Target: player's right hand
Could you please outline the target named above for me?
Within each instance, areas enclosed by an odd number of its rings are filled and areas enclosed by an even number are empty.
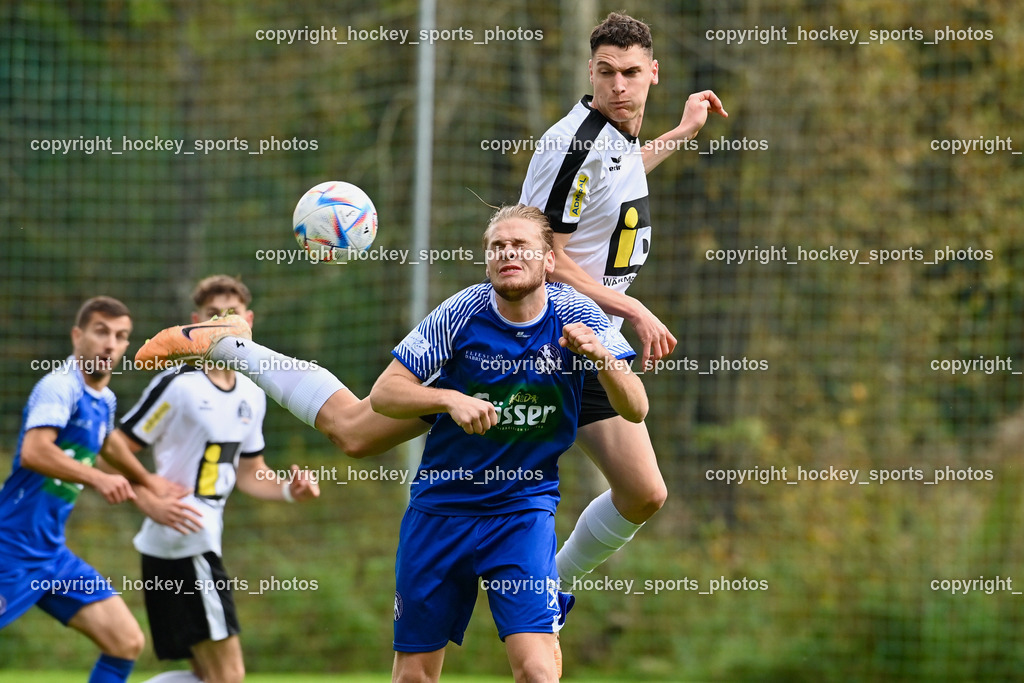
[[[660,320],[638,301],[639,307],[639,313],[630,320],[640,340],[641,346],[641,366],[645,371],[653,368],[653,361],[662,359],[673,351],[677,343],[676,338]]]
[[[483,434],[489,429],[497,424],[498,420],[496,409],[492,403],[478,398],[452,392],[456,396],[453,396],[448,411],[453,420],[468,434]]]
[[[176,482],[171,481],[159,475],[151,475],[145,483],[148,489],[154,492],[158,497],[178,499],[190,494],[192,490]]]
[[[118,504],[130,500],[134,500],[136,496],[131,484],[125,477],[119,474],[109,474],[98,472],[96,473],[100,475],[94,484],[93,488],[104,497],[109,504]]]
[[[183,534],[193,533],[203,528],[200,511],[196,508],[179,500],[173,499],[161,499],[160,509],[155,513],[163,519],[158,519],[152,515],[148,515],[159,523],[171,527]]]

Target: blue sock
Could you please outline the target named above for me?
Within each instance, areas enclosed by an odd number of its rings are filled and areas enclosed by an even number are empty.
[[[105,654],[101,654],[96,663],[90,675],[88,683],[124,683],[131,674],[135,661],[124,659]]]

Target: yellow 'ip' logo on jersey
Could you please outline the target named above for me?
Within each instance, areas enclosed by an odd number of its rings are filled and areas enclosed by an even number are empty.
[[[609,285],[608,279],[634,276],[640,269],[646,260],[650,250],[651,233],[649,207],[647,196],[621,204],[616,228],[610,241],[605,273],[605,285]]]
[[[635,207],[629,207],[624,217],[623,223],[625,229],[622,230],[618,246],[614,260],[614,267],[619,268],[624,268],[630,266],[636,240],[638,219],[638,213]]]

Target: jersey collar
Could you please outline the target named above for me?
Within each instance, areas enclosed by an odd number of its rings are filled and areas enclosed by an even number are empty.
[[[510,326],[517,328],[526,328],[534,325],[541,321],[547,312],[548,308],[549,300],[547,289],[547,282],[542,285],[545,295],[545,299],[544,306],[539,314],[533,319],[523,322],[514,322],[505,318],[499,311],[496,300],[496,294],[493,288],[489,291],[489,303],[491,308],[494,313],[501,321]]]

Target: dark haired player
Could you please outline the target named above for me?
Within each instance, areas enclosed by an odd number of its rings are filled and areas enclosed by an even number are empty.
[[[144,644],[144,636],[131,612],[105,576],[70,551],[65,542],[65,523],[84,487],[93,488],[112,505],[137,498],[130,481],[120,474],[110,474],[93,467],[99,454],[135,481],[147,483],[149,475],[134,458],[124,461],[112,435],[116,398],[108,386],[112,372],[126,351],[132,326],[128,307],[111,297],[93,297],[82,304],[71,332],[73,354],[64,365],[37,381],[26,404],[11,473],[0,491],[0,629],[6,627],[35,605],[64,624],[88,636],[101,652],[89,678],[90,683],[112,683],[126,681]]]
[[[679,125],[642,148],[638,139],[650,87],[658,83],[659,70],[648,25],[627,15],[612,12],[591,34],[589,71],[594,95],[583,97],[568,114],[545,133],[532,159],[519,201],[542,209],[554,230],[555,269],[550,279],[564,282],[597,302],[619,328],[624,318],[634,326],[642,345],[642,367],[671,353],[677,341],[664,324],[638,300],[624,293],[650,254],[652,237],[646,175],[685,141],[693,138],[706,122],[709,111],[727,116],[718,97],[710,89],[689,96]],[[592,571],[625,543],[663,505],[667,493],[645,423],[633,424],[616,415],[596,378],[590,377],[585,385],[577,442],[612,485],[584,510],[575,528],[557,556],[559,574],[567,590],[572,578]]]

